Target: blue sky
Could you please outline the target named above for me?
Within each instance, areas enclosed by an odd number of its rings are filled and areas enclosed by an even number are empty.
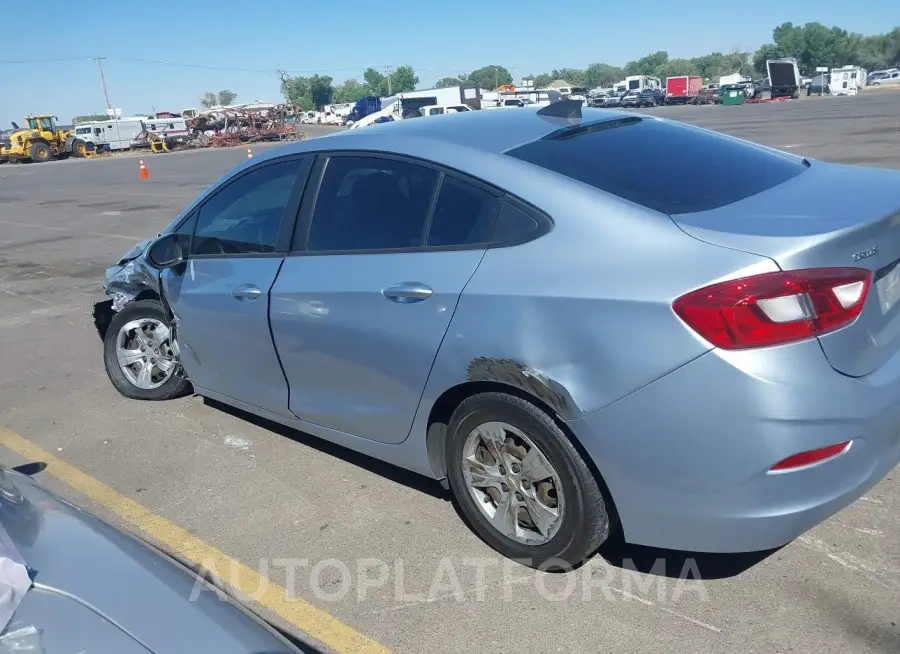
[[[770,40],[773,27],[785,21],[801,23],[816,21],[867,34],[890,30],[883,17],[896,14],[896,0],[868,0],[855,6],[833,0],[760,0],[744,5],[714,0],[629,0],[621,4],[592,0],[447,0],[440,2],[386,3],[357,0],[326,1],[266,0],[255,3],[202,0],[186,2],[123,2],[80,0],[77,4],[47,0],[38,7],[73,19],[71,32],[50,29],[40,48],[5,48],[0,55],[0,123],[6,128],[26,112],[53,112],[66,123],[75,115],[106,110],[97,65],[90,57],[102,56],[111,103],[128,115],[156,110],[176,111],[197,105],[202,92],[231,88],[241,101],[280,99],[278,79],[271,71],[279,66],[299,74],[326,73],[337,81],[360,76],[365,67],[413,64],[424,89],[438,79],[494,63],[506,66],[515,78],[563,67],[580,67],[600,61],[619,65],[660,49],[675,57],[693,57],[715,50],[728,51],[738,44],[751,50]],[[6,26],[34,22],[35,4],[21,1],[3,3],[2,20]],[[225,70],[124,61],[129,58],[247,70]],[[84,58],[40,63],[10,63],[17,60]],[[145,27],[152,22],[165,26],[157,34]]]

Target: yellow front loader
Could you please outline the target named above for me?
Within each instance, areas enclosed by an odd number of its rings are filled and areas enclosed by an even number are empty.
[[[86,147],[84,141],[75,138],[71,130],[60,129],[57,124],[58,119],[51,115],[26,116],[27,129],[21,129],[13,122],[14,131],[0,140],[0,163],[25,161],[40,162],[65,158],[71,155],[84,156]]]

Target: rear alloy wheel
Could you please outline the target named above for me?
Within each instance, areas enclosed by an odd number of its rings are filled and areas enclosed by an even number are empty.
[[[184,377],[173,351],[170,328],[161,304],[152,300],[142,300],[130,304],[114,316],[111,321],[104,340],[104,360],[107,373],[112,384],[124,397],[147,400],[166,400],[186,394],[189,390],[189,384]]]
[[[592,555],[609,535],[610,523],[605,501],[596,479],[578,451],[552,418],[536,406],[518,397],[500,393],[484,393],[465,399],[454,413],[448,431],[447,457],[449,482],[462,511],[478,535],[500,553],[530,567],[545,569],[563,569],[579,564]]]

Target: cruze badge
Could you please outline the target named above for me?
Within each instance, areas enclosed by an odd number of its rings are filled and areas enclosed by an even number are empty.
[[[870,257],[874,256],[878,250],[877,246],[874,246],[863,251],[853,254],[854,263]]]

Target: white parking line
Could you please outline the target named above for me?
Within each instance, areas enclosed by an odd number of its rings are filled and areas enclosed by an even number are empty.
[[[61,232],[67,232],[79,235],[92,236],[103,238],[110,238],[127,239],[131,241],[140,241],[143,237],[118,234],[109,234],[65,228],[3,220],[0,220],[0,224],[50,231]]]

